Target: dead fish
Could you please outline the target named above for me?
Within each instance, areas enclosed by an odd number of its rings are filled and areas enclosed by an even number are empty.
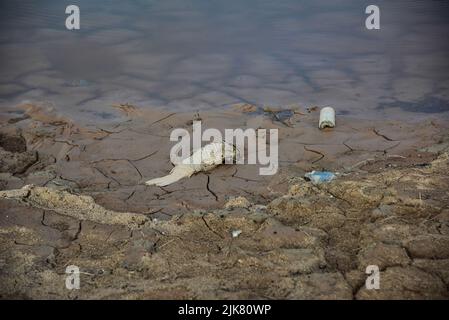
[[[197,150],[189,157],[183,160],[178,164],[174,164],[175,166],[168,175],[150,180],[145,182],[147,185],[166,186],[185,178],[189,177],[196,173],[208,171],[224,163],[231,163],[237,158],[237,151],[235,145],[224,142],[217,142],[211,143]],[[231,160],[227,158],[232,157]]]

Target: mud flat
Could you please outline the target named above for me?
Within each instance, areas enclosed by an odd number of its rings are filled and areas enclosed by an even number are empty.
[[[65,118],[44,104],[21,105],[22,113],[1,113],[0,121],[0,298],[61,299],[113,298],[126,299],[186,298],[361,299],[449,299],[449,140],[446,122],[435,117],[418,122],[380,121],[339,116],[336,128],[321,131],[317,128],[318,112],[313,109],[263,110],[246,105],[238,105],[225,111],[195,113],[171,113],[153,109],[142,109],[124,103],[110,108],[119,120],[102,124],[77,121]],[[274,176],[259,176],[257,165],[224,165],[208,173],[201,173],[165,188],[144,186],[145,179],[165,175],[171,168],[169,135],[173,128],[191,129],[192,121],[199,119],[205,128],[278,128],[280,171]],[[325,169],[340,173],[331,183],[316,186],[302,178],[304,172]],[[82,272],[80,290],[68,290],[65,286],[67,265],[77,265]],[[367,265],[378,265],[381,271],[379,291],[364,288]]]

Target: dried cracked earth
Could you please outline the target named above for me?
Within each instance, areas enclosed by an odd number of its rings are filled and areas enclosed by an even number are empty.
[[[139,109],[130,105],[117,105],[114,109],[122,118],[115,123],[101,124],[76,123],[43,104],[22,105],[22,113],[3,113],[0,121],[0,297],[4,299],[268,299],[447,299],[449,295],[449,139],[444,121],[437,119],[416,123],[363,120],[340,117],[336,129],[321,131],[316,129],[317,113],[312,110],[294,110],[289,112],[259,111],[245,104],[221,113],[188,114]],[[144,186],[145,179],[164,175],[171,169],[169,135],[172,128],[191,128],[192,119],[202,119],[205,128],[279,128],[280,170],[276,176],[259,177],[257,165],[224,165],[208,173],[201,173],[166,188]],[[302,178],[305,172],[314,169],[326,169],[338,172],[337,180],[316,186]],[[79,266],[81,273],[81,287],[78,291],[65,289],[66,269],[70,265]],[[380,267],[380,290],[367,290],[365,269],[369,264]]]

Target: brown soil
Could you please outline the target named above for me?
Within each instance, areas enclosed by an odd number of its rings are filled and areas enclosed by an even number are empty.
[[[194,115],[165,113],[155,110],[142,110],[128,106],[114,108],[124,113],[124,121],[106,126],[77,124],[37,105],[27,105],[24,117],[17,121],[1,119],[0,172],[0,298],[60,299],[117,298],[155,299],[159,298],[216,299],[262,298],[279,299],[447,299],[449,295],[449,163],[447,129],[442,121],[435,120],[419,123],[378,122],[341,118],[334,130],[319,131],[316,127],[317,113],[296,113],[287,121],[278,121],[269,115],[254,113],[249,109],[199,115],[205,127],[229,128],[244,127],[280,128],[280,169],[275,177],[260,177],[256,166],[222,166],[207,174],[201,173],[166,188],[146,187],[140,183],[146,179],[164,175],[171,167],[168,157],[171,146],[168,137],[172,128],[190,126]],[[302,178],[305,171],[322,168],[339,172],[338,177],[331,183],[315,186]],[[68,290],[65,286],[67,265],[77,265],[81,272],[81,290]],[[365,285],[367,265],[379,265],[380,271],[380,290],[366,290]]]

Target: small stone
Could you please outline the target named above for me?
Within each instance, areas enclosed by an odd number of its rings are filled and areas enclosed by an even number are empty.
[[[242,232],[241,230],[233,230],[232,232],[232,236],[233,238],[237,238]]]
[[[356,299],[378,299],[385,300],[396,299],[399,297],[402,299],[448,299],[448,294],[445,284],[437,277],[414,267],[392,267],[380,273],[380,289],[376,290],[370,290],[363,286],[356,295]]]
[[[366,267],[370,265],[376,265],[382,270],[387,267],[400,265],[404,266],[408,265],[411,261],[406,252],[405,249],[400,247],[400,246],[381,243],[377,243],[368,247],[361,251],[358,255],[358,262],[360,270],[365,270]]]
[[[414,237],[404,241],[403,245],[410,253],[413,258],[436,259],[449,259],[449,238],[448,236],[432,234]]]
[[[296,287],[288,297],[290,299],[314,299],[325,300],[346,299],[350,300],[353,299],[352,289],[344,278],[341,273],[312,273],[314,274],[298,276]]]
[[[254,205],[252,209],[253,212],[257,214],[263,214],[267,212],[267,207],[264,205]]]
[[[415,259],[412,264],[412,265],[417,267],[422,270],[424,270],[429,273],[438,275],[445,283],[447,285],[449,285],[449,259],[438,259],[434,260],[426,259]]]
[[[225,208],[229,210],[231,210],[235,208],[243,208],[248,209],[251,205],[251,203],[245,198],[241,196],[235,198],[231,198],[225,205]]]
[[[273,251],[271,256],[273,260],[274,260],[287,269],[290,274],[306,274],[320,271],[320,269],[325,268],[327,264],[323,254],[319,250],[307,249],[282,249],[278,251]]]
[[[238,103],[240,104],[235,104],[233,107],[234,110],[239,112],[246,113],[252,113],[257,111],[257,107],[254,105],[246,103]]]

